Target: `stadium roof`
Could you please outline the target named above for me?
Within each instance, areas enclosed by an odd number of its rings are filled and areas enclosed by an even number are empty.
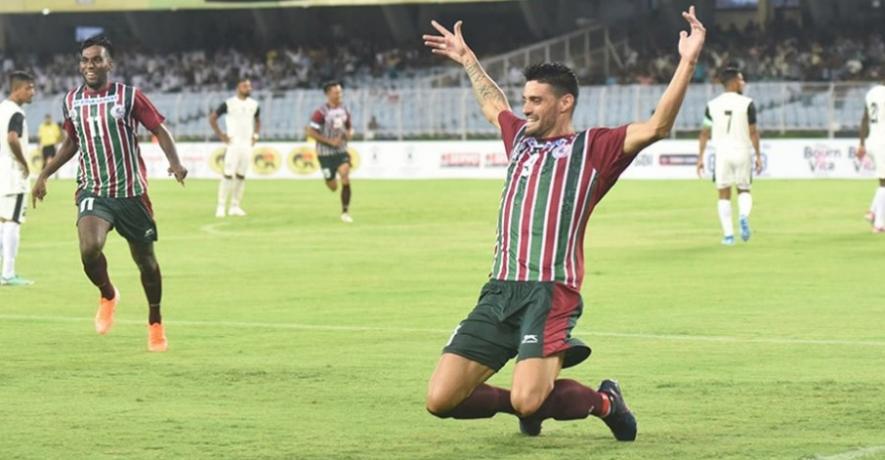
[[[175,10],[180,9],[270,8],[291,7],[351,6],[374,6],[387,4],[460,3],[497,2],[508,0],[269,0],[106,0],[1,0],[0,5],[0,13],[67,13],[109,11]]]

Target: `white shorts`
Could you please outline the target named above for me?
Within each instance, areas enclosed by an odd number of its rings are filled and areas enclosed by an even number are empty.
[[[0,196],[0,218],[6,221],[11,221],[19,223],[23,223],[25,221],[25,217],[27,206],[26,194],[22,193],[17,194],[5,195]]]
[[[878,143],[872,146],[868,143],[866,147],[867,153],[871,156],[875,163],[876,169],[876,174],[877,178],[885,179],[885,144]]]
[[[743,190],[749,190],[751,185],[752,175],[752,155],[738,155],[730,154],[722,155],[717,153],[715,160],[714,178],[717,188],[721,189],[735,186]]]
[[[226,149],[224,160],[223,174],[226,176],[232,176],[236,175],[244,178],[247,172],[250,164],[252,150],[251,146],[228,145]]]

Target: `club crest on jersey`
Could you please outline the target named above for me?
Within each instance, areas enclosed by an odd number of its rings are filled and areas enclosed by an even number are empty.
[[[119,104],[114,104],[110,110],[110,114],[116,119],[122,119],[125,114],[125,108],[123,105]]]
[[[572,148],[572,142],[567,138],[563,138],[554,142],[551,148],[552,150],[552,156],[557,159],[563,158],[567,157],[570,153]]]

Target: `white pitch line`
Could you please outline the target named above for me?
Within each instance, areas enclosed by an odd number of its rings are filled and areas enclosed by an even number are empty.
[[[726,336],[683,335],[661,334],[628,333],[589,332],[589,335],[630,338],[672,341],[698,341],[713,342],[736,343],[758,343],[773,344],[796,345],[843,345],[852,346],[885,347],[885,341],[871,341],[836,339],[813,339],[778,337],[748,337]]]
[[[748,337],[658,334],[584,331],[577,330],[575,334],[605,337],[663,341],[685,341],[723,343],[751,343],[789,345],[807,345],[822,346],[831,345],[885,348],[885,341],[874,341],[831,339],[812,339],[777,337]],[[452,329],[393,327],[347,325],[319,325],[315,324],[223,321],[166,320],[166,324],[199,327],[227,327],[268,329],[361,332],[410,332],[440,334],[450,334]],[[0,314],[0,321],[65,322],[88,322],[93,320],[89,317],[42,316],[30,315]],[[143,325],[144,321],[121,319],[116,319],[117,324]]]
[[[852,450],[837,454],[824,456],[825,455],[818,455],[814,457],[814,460],[853,460],[876,454],[885,452],[885,445],[881,446],[876,446]]]

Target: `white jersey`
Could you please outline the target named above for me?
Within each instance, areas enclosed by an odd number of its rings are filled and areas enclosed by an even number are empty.
[[[756,112],[752,99],[735,92],[726,92],[708,102],[704,119],[704,127],[712,129],[711,142],[718,156],[725,155],[748,155],[752,153],[753,147],[748,127],[756,123]]]
[[[869,121],[869,134],[868,138],[870,143],[880,145],[885,144],[885,120],[883,120],[885,108],[885,85],[879,85],[875,86],[868,91],[865,100],[865,105]]]
[[[8,132],[13,131],[20,132],[19,137],[22,153],[27,159],[28,151],[28,130],[24,112],[20,106],[14,102],[8,99],[0,103],[0,195],[6,195],[24,193],[28,192],[28,181],[24,176],[24,169],[14,156],[8,141]]]
[[[259,116],[259,107],[258,102],[250,97],[244,99],[234,96],[223,102],[215,112],[218,117],[225,115],[226,132],[230,139],[230,144],[240,146],[251,146],[255,132],[255,121]]]

